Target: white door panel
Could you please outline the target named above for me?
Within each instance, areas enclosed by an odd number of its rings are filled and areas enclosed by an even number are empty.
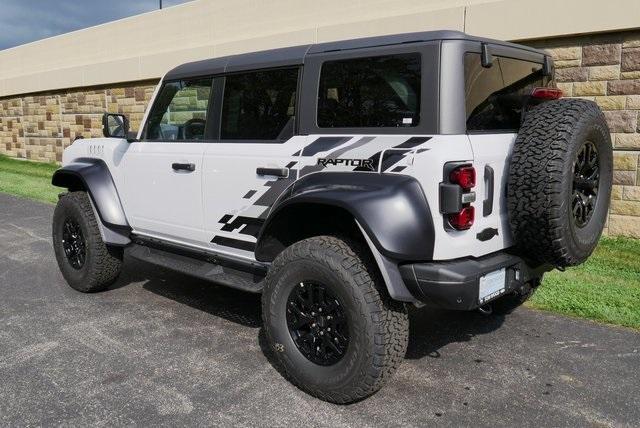
[[[161,237],[177,238],[183,241],[201,242],[206,238],[203,229],[202,190],[202,159],[205,145],[201,143],[177,142],[137,142],[132,144],[122,159],[126,182],[124,200],[129,219],[134,231]],[[195,169],[191,171],[173,169],[173,163],[193,164]]]
[[[203,162],[203,185],[204,225],[211,248],[216,250],[243,256],[253,256],[257,235],[271,206],[277,197],[297,179],[298,156],[308,140],[308,136],[296,136],[283,143],[219,142],[206,145]],[[289,177],[261,176],[256,173],[258,167],[275,168],[290,168]]]

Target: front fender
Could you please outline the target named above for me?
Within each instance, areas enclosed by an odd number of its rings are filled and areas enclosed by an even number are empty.
[[[356,172],[323,172],[306,175],[292,185],[278,200],[271,211],[262,230],[264,232],[281,211],[294,204],[320,204],[340,207],[348,211],[356,219],[381,254],[397,261],[426,261],[432,259],[434,244],[434,227],[429,206],[421,187],[415,178],[403,175]],[[257,249],[261,248],[261,235],[259,235]],[[298,221],[306,221],[302,218]]]
[[[114,182],[107,166],[102,160],[96,159],[80,159],[55,171],[52,178],[52,185],[73,190],[78,181],[82,183],[82,187],[87,191],[103,224],[110,228],[123,229],[128,229],[130,228],[123,209]]]

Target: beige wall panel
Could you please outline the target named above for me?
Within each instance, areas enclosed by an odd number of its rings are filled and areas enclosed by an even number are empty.
[[[315,42],[316,33],[315,29],[308,29],[278,34],[270,35],[252,39],[235,41],[219,44],[215,46],[215,57],[222,56],[283,47],[299,45],[310,44]]]
[[[46,71],[22,76],[5,79],[5,83],[7,91],[13,94],[22,94],[48,90],[52,88],[63,88],[74,87],[83,85],[83,72],[81,68],[77,67]]]
[[[178,65],[193,61],[199,60],[205,58],[211,58],[215,56],[215,50],[214,46],[203,46],[194,48],[163,52],[151,55],[144,56],[140,58],[140,72],[141,76],[146,76],[146,78],[153,78],[160,77],[168,71]]]
[[[348,24],[335,25],[318,28],[317,38],[319,42],[332,41],[352,38],[408,32],[446,29],[463,31],[464,18],[464,8],[455,8],[384,18]]]
[[[83,86],[92,86],[101,84],[106,81],[117,82],[122,82],[140,80],[140,62],[139,58],[135,57],[134,58],[122,59],[114,61],[89,64],[81,67],[83,76]]]
[[[504,0],[468,6],[466,17],[466,33],[505,40],[518,40],[607,31],[640,27],[640,0],[538,0],[534,1],[524,0]]]
[[[550,37],[575,33],[586,33],[640,27],[640,0],[514,0],[196,0],[181,5],[147,13],[0,51],[0,97],[29,92],[77,87],[89,84],[111,84],[124,78],[155,79],[178,63],[210,57],[290,45],[413,31],[440,29],[459,29],[478,35],[510,40]],[[129,70],[121,70],[122,64],[133,64],[137,61],[140,65]]]

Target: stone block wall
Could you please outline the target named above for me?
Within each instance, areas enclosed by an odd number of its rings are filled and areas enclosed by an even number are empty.
[[[555,59],[557,86],[564,91],[565,96],[585,98],[595,101],[603,111],[609,125],[614,149],[614,184],[610,212],[607,224],[608,233],[614,235],[625,235],[640,238],[640,39],[640,30],[607,34],[591,35],[530,42],[527,44],[549,51]]]
[[[131,130],[136,131],[140,125],[147,105],[152,97],[156,82],[145,81],[126,84],[105,88],[90,88],[6,98],[0,99],[0,154],[39,161],[61,162],[62,151],[78,137],[88,138],[102,136],[102,125],[101,120],[103,112],[122,113],[130,118]]]

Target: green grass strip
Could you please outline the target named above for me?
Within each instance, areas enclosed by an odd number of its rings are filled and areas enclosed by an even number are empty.
[[[0,154],[0,191],[14,195],[49,203],[55,203],[57,200],[57,195],[63,190],[51,185],[51,178],[53,173],[59,166],[52,163],[42,163],[12,159]]]

